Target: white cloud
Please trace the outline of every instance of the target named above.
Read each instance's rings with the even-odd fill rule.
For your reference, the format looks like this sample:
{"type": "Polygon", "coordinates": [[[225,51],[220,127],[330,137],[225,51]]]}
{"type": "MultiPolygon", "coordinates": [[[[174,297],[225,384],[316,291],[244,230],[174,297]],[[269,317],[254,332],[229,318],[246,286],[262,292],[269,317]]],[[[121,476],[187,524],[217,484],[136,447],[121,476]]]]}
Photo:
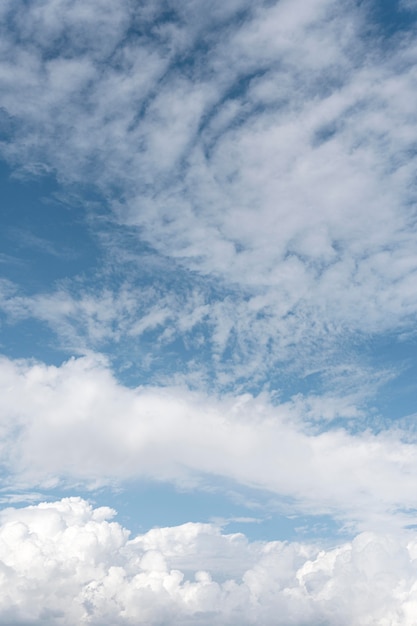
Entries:
{"type": "Polygon", "coordinates": [[[415,332],[417,266],[415,217],[416,121],[416,44],[411,32],[391,40],[389,55],[369,30],[365,6],[345,0],[283,0],[279,2],[123,1],[42,0],[38,2],[6,1],[0,5],[0,103],[4,137],[0,150],[21,173],[53,172],[61,183],[94,185],[112,215],[90,222],[107,256],[96,273],[32,293],[8,281],[1,283],[1,307],[12,323],[32,317],[49,325],[69,352],[88,353],[123,341],[141,352],[143,336],[158,345],[193,344],[187,370],[189,384],[214,374],[212,385],[235,390],[218,398],[173,382],[183,379],[182,361],[168,385],[129,388],[117,382],[105,360],[95,356],[70,360],[57,368],[30,361],[0,360],[0,460],[12,503],[18,490],[58,485],[113,485],[140,476],[194,487],[211,480],[267,492],[296,512],[329,514],[355,531],[372,530],[339,547],[249,542],[241,535],[227,535],[215,525],[193,524],[151,531],[130,541],[125,530],[79,499],[3,511],[0,532],[0,621],[5,624],[211,624],[414,626],[416,610],[416,538],[397,530],[415,520],[416,441],[413,433],[394,427],[372,432],[365,399],[393,372],[374,372],[350,354],[364,337],[387,332],[415,332]],[[297,394],[282,404],[263,393],[255,398],[236,389],[268,379],[276,390],[293,372],[321,374],[325,393],[297,394]],[[138,238],[151,249],[153,268],[143,266],[135,244],[138,238]],[[353,430],[333,424],[357,420],[353,430]]]}
{"type": "MultiPolygon", "coordinates": [[[[301,345],[307,362],[319,345],[325,361],[338,341],[347,336],[408,329],[417,309],[415,234],[413,215],[416,127],[415,110],[415,42],[409,37],[393,46],[389,57],[381,55],[377,42],[363,36],[367,15],[349,2],[318,0],[301,7],[298,2],[255,3],[249,11],[247,3],[217,4],[209,13],[204,2],[171,3],[171,18],[158,3],[146,3],[138,9],[127,3],[98,2],[87,8],[81,2],[50,2],[5,5],[4,14],[15,26],[4,31],[1,73],[2,108],[16,121],[10,141],[1,144],[6,156],[27,169],[52,168],[61,180],[93,183],[107,195],[114,219],[151,244],[162,256],[166,269],[173,258],[185,277],[208,278],[191,320],[209,303],[205,330],[220,378],[260,375],[273,363],[299,358],[301,345]],[[214,278],[229,294],[226,298],[210,289],[214,278]],[[229,369],[222,356],[227,347],[234,347],[229,369]]],[[[55,296],[43,295],[25,308],[48,322],[67,339],[81,314],[92,347],[120,333],[140,332],[147,319],[173,319],[169,333],[181,335],[181,302],[164,293],[170,304],[160,310],[134,311],[115,306],[117,319],[97,320],[96,294],[82,294],[64,321],[57,321],[55,296]]]]}
{"type": "Polygon", "coordinates": [[[187,333],[209,313],[208,308],[198,291],[191,289],[177,295],[167,290],[164,285],[137,286],[126,281],[117,288],[112,289],[104,281],[104,286],[93,289],[88,285],[81,286],[75,282],[63,281],[53,292],[37,293],[29,296],[24,294],[15,284],[7,280],[0,280],[0,307],[10,324],[30,318],[46,323],[59,336],[61,346],[74,353],[85,353],[92,347],[98,347],[110,341],[117,342],[124,337],[134,338],[157,329],[161,343],[168,341],[179,332],[187,333]]]}
{"type": "Polygon", "coordinates": [[[130,539],[128,531],[110,519],[115,512],[104,507],[96,509],[80,498],[67,498],[60,501],[17,509],[7,509],[0,514],[0,620],[8,625],[31,624],[73,626],[83,624],[110,626],[134,624],[171,624],[238,625],[266,624],[303,626],[311,623],[368,626],[413,626],[416,607],[417,543],[414,535],[394,536],[370,533],[360,534],[351,542],[332,548],[308,544],[273,542],[249,542],[243,534],[225,534],[220,527],[211,524],[189,523],[177,527],[159,528],[130,539]]]}
{"type": "MultiPolygon", "coordinates": [[[[386,60],[367,39],[367,50],[362,39],[363,15],[347,3],[318,0],[299,12],[296,3],[259,4],[237,21],[230,18],[246,4],[234,3],[229,14],[218,5],[211,20],[201,18],[202,2],[189,3],[180,20],[170,20],[158,4],[145,4],[136,15],[129,4],[96,3],[97,18],[79,2],[44,2],[38,5],[5,5],[3,17],[15,26],[5,32],[0,76],[4,109],[16,122],[14,136],[2,144],[5,155],[30,169],[53,168],[61,180],[93,183],[107,195],[115,220],[136,236],[138,232],[160,253],[162,271],[174,260],[180,276],[174,287],[131,288],[134,280],[117,289],[110,286],[78,289],[68,284],[29,297],[6,282],[1,305],[13,321],[31,316],[50,324],[70,351],[87,352],[111,341],[132,340],[158,328],[158,343],[187,337],[200,324],[202,334],[189,340],[209,347],[202,359],[189,362],[196,380],[203,380],[210,358],[221,385],[235,384],[238,379],[261,381],[273,364],[299,360],[299,370],[329,371],[336,355],[340,371],[348,372],[343,340],[359,334],[408,329],[417,309],[415,231],[412,215],[415,127],[415,44],[407,38],[386,60]]],[[[199,474],[214,474],[294,498],[305,511],[315,507],[361,523],[381,523],[397,509],[412,506],[413,445],[390,433],[311,433],[311,422],[363,416],[364,384],[358,392],[340,393],[299,397],[277,408],[262,398],[216,400],[178,388],[129,390],[117,384],[105,367],[79,359],[57,368],[3,361],[2,367],[15,392],[3,389],[5,462],[16,480],[42,483],[59,480],[110,481],[143,474],[179,481],[198,481],[199,474]]]]}
{"type": "Polygon", "coordinates": [[[330,396],[321,398],[296,396],[292,401],[274,406],[266,395],[252,398],[249,394],[218,399],[180,387],[141,387],[132,390],[117,383],[103,361],[89,357],[70,361],[59,367],[21,361],[1,360],[1,461],[8,474],[9,489],[79,483],[90,486],[115,484],[134,477],[146,477],[192,486],[216,477],[248,487],[269,491],[274,496],[289,499],[294,510],[315,514],[328,513],[347,523],[363,529],[393,528],[409,523],[415,500],[416,444],[401,431],[390,429],[374,434],[369,431],[354,434],[340,428],[318,433],[310,421],[355,417],[359,411],[354,401],[330,396]]]}

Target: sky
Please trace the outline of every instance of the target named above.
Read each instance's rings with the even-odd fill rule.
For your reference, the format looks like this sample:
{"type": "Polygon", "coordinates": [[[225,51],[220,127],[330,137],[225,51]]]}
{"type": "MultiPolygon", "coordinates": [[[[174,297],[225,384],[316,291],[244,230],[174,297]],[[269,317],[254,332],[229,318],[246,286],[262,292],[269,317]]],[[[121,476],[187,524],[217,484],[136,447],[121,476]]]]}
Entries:
{"type": "Polygon", "coordinates": [[[417,180],[417,2],[413,0],[126,0],[4,0],[0,7],[0,623],[7,626],[414,626],[417,622],[417,180]]]}

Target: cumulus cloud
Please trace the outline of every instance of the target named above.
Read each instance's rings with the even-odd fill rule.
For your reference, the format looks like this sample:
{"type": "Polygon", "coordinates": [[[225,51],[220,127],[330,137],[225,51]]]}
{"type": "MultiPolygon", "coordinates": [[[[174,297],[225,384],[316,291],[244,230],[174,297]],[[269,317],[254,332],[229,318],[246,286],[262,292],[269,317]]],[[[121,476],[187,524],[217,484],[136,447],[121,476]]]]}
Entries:
{"type": "Polygon", "coordinates": [[[311,624],[412,626],[416,609],[417,543],[414,534],[397,537],[385,534],[362,533],[349,542],[334,548],[309,544],[278,542],[249,542],[243,534],[228,534],[220,527],[212,524],[190,523],[175,527],[156,528],[131,539],[127,530],[111,519],[115,512],[105,507],[95,509],[82,498],[66,498],[59,501],[3,511],[0,516],[0,619],[9,625],[30,624],[73,626],[81,624],[108,626],[135,624],[176,624],[233,625],[272,624],[301,626],[311,624]]]}
{"type": "Polygon", "coordinates": [[[90,357],[70,361],[59,367],[21,361],[1,360],[1,458],[11,489],[81,484],[91,487],[115,484],[131,478],[144,477],[194,487],[217,477],[245,486],[266,491],[277,498],[284,497],[294,511],[316,514],[328,513],[347,523],[363,529],[393,528],[410,523],[415,500],[416,446],[409,434],[389,428],[374,435],[371,431],[350,432],[340,427],[324,431],[314,427],[315,420],[354,417],[356,406],[336,397],[318,400],[313,397],[296,397],[287,403],[275,404],[265,394],[255,398],[248,394],[215,398],[180,387],[151,388],[146,386],[130,389],[118,383],[104,362],[90,357]]]}

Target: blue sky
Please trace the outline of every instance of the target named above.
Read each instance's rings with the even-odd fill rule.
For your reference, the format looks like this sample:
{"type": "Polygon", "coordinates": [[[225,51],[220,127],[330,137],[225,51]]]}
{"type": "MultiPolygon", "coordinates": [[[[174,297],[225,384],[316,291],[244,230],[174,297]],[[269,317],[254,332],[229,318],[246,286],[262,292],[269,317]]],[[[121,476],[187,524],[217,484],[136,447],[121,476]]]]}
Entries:
{"type": "Polygon", "coordinates": [[[0,603],[0,621],[10,624],[260,624],[313,624],[414,625],[417,613],[415,550],[417,545],[416,336],[417,293],[416,170],[416,3],[336,0],[215,1],[101,0],[12,0],[1,5],[0,138],[1,229],[0,234],[0,447],[1,461],[0,562],[6,567],[0,603]]]}

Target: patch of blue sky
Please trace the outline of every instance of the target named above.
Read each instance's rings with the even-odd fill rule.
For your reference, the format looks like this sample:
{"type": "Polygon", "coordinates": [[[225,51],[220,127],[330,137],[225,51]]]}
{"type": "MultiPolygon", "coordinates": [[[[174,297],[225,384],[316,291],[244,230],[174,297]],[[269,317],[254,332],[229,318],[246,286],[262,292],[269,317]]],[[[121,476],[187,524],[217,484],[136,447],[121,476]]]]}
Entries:
{"type": "MultiPolygon", "coordinates": [[[[149,482],[135,483],[132,488],[117,492],[98,492],[92,495],[96,504],[113,506],[119,513],[121,523],[130,529],[133,534],[144,532],[155,526],[172,526],[189,522],[212,522],[224,525],[226,532],[239,532],[245,534],[249,540],[276,541],[308,540],[326,537],[330,542],[344,533],[343,524],[336,521],[329,515],[309,515],[282,512],[283,503],[271,501],[270,493],[260,496],[259,492],[233,485],[234,491],[232,495],[219,482],[216,489],[215,481],[211,480],[210,489],[192,490],[181,490],[169,484],[149,482]]],[[[91,499],[91,493],[83,496],[91,499]]]]}
{"type": "MultiPolygon", "coordinates": [[[[338,521],[328,514],[306,514],[294,511],[294,504],[281,498],[275,498],[269,494],[225,482],[210,479],[210,485],[198,489],[177,487],[169,483],[149,481],[145,479],[127,483],[117,488],[103,488],[96,490],[86,490],[78,485],[76,490],[77,495],[89,501],[95,506],[111,506],[117,513],[116,520],[131,532],[131,536],[144,533],[154,527],[175,526],[189,522],[218,524],[224,528],[224,532],[235,533],[242,533],[251,541],[309,541],[320,540],[332,544],[352,535],[342,522],[338,521]]],[[[74,494],[74,487],[43,490],[37,492],[8,494],[6,489],[1,495],[6,507],[8,502],[16,502],[13,506],[22,507],[31,502],[34,493],[39,501],[54,501],[74,494]]]]}
{"type": "Polygon", "coordinates": [[[371,0],[370,2],[362,3],[370,12],[370,18],[367,23],[372,26],[374,36],[376,31],[378,35],[384,37],[384,45],[386,46],[390,37],[399,38],[404,31],[415,29],[415,9],[411,3],[403,0],[371,0]]]}
{"type": "Polygon", "coordinates": [[[69,357],[69,351],[58,341],[56,335],[50,332],[46,325],[32,319],[28,319],[16,321],[12,321],[6,318],[3,313],[0,319],[0,349],[2,354],[12,359],[31,359],[41,361],[48,364],[58,366],[69,357]]]}
{"type": "Polygon", "coordinates": [[[381,427],[397,423],[401,426],[401,421],[410,416],[415,416],[416,410],[417,384],[417,363],[415,357],[417,346],[417,336],[413,332],[405,335],[391,333],[374,337],[366,349],[372,353],[372,361],[377,369],[385,369],[393,373],[381,388],[373,400],[374,405],[377,409],[382,419],[381,427]]]}
{"type": "Polygon", "coordinates": [[[65,197],[61,188],[53,175],[18,177],[13,177],[11,169],[3,161],[0,165],[0,183],[2,191],[0,244],[3,261],[1,266],[2,276],[22,287],[27,295],[52,286],[55,282],[85,273],[97,264],[99,250],[94,237],[87,227],[85,210],[75,197],[72,202],[70,193],[65,197]]]}

